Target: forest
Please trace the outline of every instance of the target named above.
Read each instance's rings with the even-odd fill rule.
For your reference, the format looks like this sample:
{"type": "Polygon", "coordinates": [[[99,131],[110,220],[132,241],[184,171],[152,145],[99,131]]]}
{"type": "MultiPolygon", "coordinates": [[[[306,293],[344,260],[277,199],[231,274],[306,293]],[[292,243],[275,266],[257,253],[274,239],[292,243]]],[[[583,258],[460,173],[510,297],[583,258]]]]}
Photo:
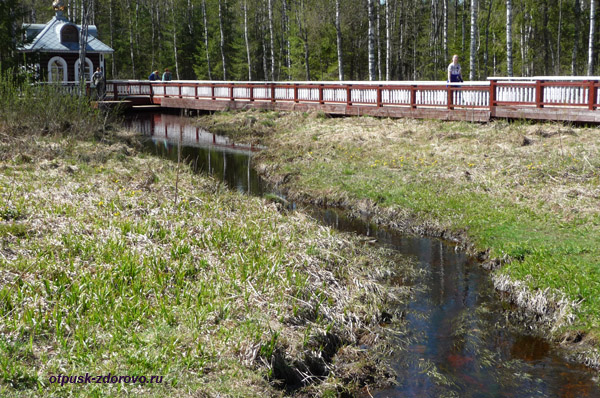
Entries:
{"type": "MultiPolygon", "coordinates": [[[[153,69],[171,68],[175,80],[445,80],[447,66],[453,54],[459,55],[464,77],[470,80],[484,80],[489,76],[594,75],[598,68],[596,0],[275,0],[65,0],[67,17],[77,23],[86,22],[97,26],[101,39],[115,50],[114,56],[108,58],[106,67],[108,78],[145,79],[153,69]]],[[[52,2],[48,0],[0,0],[0,61],[4,68],[18,63],[17,47],[23,23],[44,23],[53,17],[52,2]]]]}

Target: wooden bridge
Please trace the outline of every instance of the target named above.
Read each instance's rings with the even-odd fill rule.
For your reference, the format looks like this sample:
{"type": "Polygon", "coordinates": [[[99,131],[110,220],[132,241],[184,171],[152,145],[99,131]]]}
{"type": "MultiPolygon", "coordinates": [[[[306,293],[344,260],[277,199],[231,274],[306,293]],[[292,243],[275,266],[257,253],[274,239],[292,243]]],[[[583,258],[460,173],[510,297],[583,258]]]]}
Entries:
{"type": "Polygon", "coordinates": [[[450,85],[443,82],[413,81],[383,82],[247,82],[191,81],[155,82],[132,80],[108,80],[106,87],[107,99],[117,101],[126,100],[135,105],[157,105],[167,108],[206,110],[233,110],[253,108],[276,110],[293,110],[300,111],[319,110],[329,114],[346,115],[366,115],[388,117],[431,118],[446,120],[487,121],[494,118],[526,119],[600,123],[599,97],[600,77],[535,77],[531,78],[491,78],[483,82],[454,83],[450,85]]]}

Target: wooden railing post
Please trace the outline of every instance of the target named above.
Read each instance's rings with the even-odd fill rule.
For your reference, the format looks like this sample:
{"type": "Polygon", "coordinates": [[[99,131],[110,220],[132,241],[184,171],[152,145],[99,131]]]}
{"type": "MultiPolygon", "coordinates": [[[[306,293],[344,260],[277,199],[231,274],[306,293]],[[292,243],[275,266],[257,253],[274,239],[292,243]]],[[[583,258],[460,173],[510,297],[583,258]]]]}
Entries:
{"type": "Polygon", "coordinates": [[[352,105],[351,94],[351,85],[347,85],[346,87],[347,99],[347,106],[351,106],[352,105]]]}
{"type": "Polygon", "coordinates": [[[116,81],[113,84],[113,99],[114,101],[118,101],[118,85],[116,81]]]}
{"type": "Polygon", "coordinates": [[[213,101],[216,100],[215,93],[215,85],[214,83],[210,83],[211,89],[211,98],[213,101]]]}
{"type": "Polygon", "coordinates": [[[274,103],[275,101],[275,83],[271,83],[271,102],[274,103]]]}
{"type": "Polygon", "coordinates": [[[294,85],[294,102],[297,103],[299,102],[298,93],[298,85],[296,82],[294,85]]]}
{"type": "Polygon", "coordinates": [[[588,93],[588,109],[591,110],[595,110],[596,108],[597,95],[596,90],[596,86],[595,88],[596,81],[589,81],[588,84],[589,84],[588,93]]]}
{"type": "Polygon", "coordinates": [[[489,102],[489,107],[491,112],[492,112],[495,106],[496,100],[496,81],[494,80],[490,80],[489,102]]]}
{"type": "Polygon", "coordinates": [[[542,80],[537,80],[536,83],[536,107],[539,108],[543,108],[544,97],[543,92],[542,80]]]}
{"type": "Polygon", "coordinates": [[[377,103],[377,107],[381,107],[383,106],[382,101],[382,87],[383,86],[379,85],[377,87],[377,100],[376,98],[377,103]]]}
{"type": "Polygon", "coordinates": [[[451,85],[447,85],[447,109],[451,110],[454,109],[453,102],[453,97],[452,93],[453,93],[452,87],[451,85]]]}
{"type": "Polygon", "coordinates": [[[325,85],[321,84],[319,86],[319,104],[324,104],[324,98],[323,94],[324,86],[325,85]]]}
{"type": "Polygon", "coordinates": [[[414,86],[411,86],[410,105],[411,108],[414,109],[416,108],[416,86],[412,85],[414,86]]]}
{"type": "Polygon", "coordinates": [[[235,85],[231,84],[229,86],[229,93],[230,101],[234,101],[234,86],[235,85]]]}
{"type": "Polygon", "coordinates": [[[254,100],[254,86],[252,85],[249,86],[250,92],[250,101],[253,102],[254,100]]]}
{"type": "Polygon", "coordinates": [[[178,84],[179,98],[182,98],[182,86],[179,82],[178,84]]]}
{"type": "Polygon", "coordinates": [[[198,99],[198,84],[196,84],[195,87],[195,94],[194,98],[197,99],[198,99]]]}

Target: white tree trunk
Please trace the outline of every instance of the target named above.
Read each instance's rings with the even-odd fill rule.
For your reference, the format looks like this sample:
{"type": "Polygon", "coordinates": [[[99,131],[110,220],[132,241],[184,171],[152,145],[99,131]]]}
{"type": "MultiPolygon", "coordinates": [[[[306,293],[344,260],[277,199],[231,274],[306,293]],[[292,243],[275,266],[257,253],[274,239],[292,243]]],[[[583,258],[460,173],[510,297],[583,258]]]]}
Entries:
{"type": "Polygon", "coordinates": [[[209,49],[208,34],[208,26],[206,8],[206,0],[202,0],[202,11],[203,15],[204,33],[204,41],[206,53],[207,66],[208,78],[210,80],[212,80],[211,66],[210,59],[209,49]]]}
{"type": "Polygon", "coordinates": [[[477,44],[477,18],[478,0],[472,0],[471,5],[471,31],[470,54],[470,65],[469,80],[475,80],[475,76],[477,44]]]}
{"type": "Polygon", "coordinates": [[[273,20],[273,13],[272,0],[268,0],[268,16],[269,22],[270,44],[271,66],[271,80],[275,80],[275,68],[276,62],[275,64],[274,45],[273,20]]]}
{"type": "Polygon", "coordinates": [[[282,43],[284,47],[283,51],[285,54],[285,65],[287,69],[287,79],[291,81],[291,44],[289,39],[290,37],[290,31],[289,16],[288,14],[289,8],[287,0],[282,0],[282,22],[283,26],[282,31],[282,43]]]}
{"type": "Polygon", "coordinates": [[[252,76],[251,59],[249,42],[248,35],[248,31],[247,10],[247,0],[244,0],[243,9],[244,7],[244,36],[247,56],[248,70],[248,77],[249,81],[252,81],[252,76]]]}
{"type": "Polygon", "coordinates": [[[561,51],[561,46],[562,14],[562,0],[559,0],[559,20],[558,24],[557,41],[557,47],[556,66],[555,73],[556,75],[560,75],[560,71],[561,67],[560,65],[561,51]]]}
{"type": "Polygon", "coordinates": [[[596,14],[596,0],[590,0],[590,31],[589,35],[588,58],[588,64],[587,75],[592,76],[594,72],[594,56],[595,58],[594,49],[595,26],[596,14]]]}
{"type": "Polygon", "coordinates": [[[447,61],[449,57],[448,50],[448,0],[443,0],[443,47],[444,59],[447,61]]]}
{"type": "Polygon", "coordinates": [[[338,67],[338,72],[339,80],[342,81],[344,80],[344,70],[343,59],[342,38],[341,29],[340,6],[340,0],[336,0],[336,18],[335,22],[336,30],[337,45],[338,67]]]}
{"type": "MultiPolygon", "coordinates": [[[[111,48],[114,48],[114,23],[113,14],[114,4],[114,0],[109,1],[109,14],[110,36],[110,44],[111,48]]],[[[112,72],[112,77],[115,78],[116,76],[116,62],[114,54],[113,53],[112,60],[112,66],[111,64],[112,72]]]]}
{"type": "Polygon", "coordinates": [[[225,48],[225,41],[223,23],[222,0],[219,0],[218,3],[219,20],[220,36],[220,47],[222,59],[223,80],[227,80],[227,68],[225,48]]]}
{"type": "Polygon", "coordinates": [[[368,52],[369,74],[369,80],[374,81],[376,77],[376,68],[375,45],[375,23],[374,0],[367,0],[368,12],[368,52]]]}
{"type": "Polygon", "coordinates": [[[577,69],[577,56],[579,45],[580,18],[581,12],[580,4],[579,0],[575,0],[574,9],[574,31],[572,56],[571,69],[571,75],[576,75],[577,69]]]}
{"type": "Polygon", "coordinates": [[[133,23],[131,9],[131,4],[130,0],[127,0],[126,4],[128,12],[129,23],[129,27],[130,49],[130,54],[132,66],[132,78],[136,77],[135,63],[134,44],[134,40],[133,23]]]}
{"type": "Polygon", "coordinates": [[[512,29],[512,0],[506,0],[506,40],[507,50],[506,48],[507,54],[507,75],[512,78],[513,74],[513,52],[512,29]]]}
{"type": "Polygon", "coordinates": [[[385,5],[386,30],[386,79],[388,82],[391,78],[391,55],[392,51],[391,44],[391,36],[390,15],[390,11],[389,4],[390,0],[386,0],[385,5]]]}
{"type": "Polygon", "coordinates": [[[177,80],[180,80],[178,60],[178,55],[177,32],[177,23],[175,15],[175,7],[174,0],[171,0],[171,9],[173,25],[173,46],[175,65],[175,74],[177,78],[177,80]]]}
{"type": "Polygon", "coordinates": [[[380,31],[381,33],[380,24],[380,9],[379,5],[375,5],[376,9],[375,8],[376,16],[376,35],[377,57],[377,62],[378,80],[380,81],[382,80],[382,76],[381,53],[381,48],[380,31]]]}
{"type": "Polygon", "coordinates": [[[89,0],[82,0],[81,9],[81,25],[79,43],[79,62],[80,60],[79,69],[80,94],[84,95],[85,91],[85,83],[86,77],[85,73],[86,67],[86,50],[88,39],[88,22],[89,0]]]}

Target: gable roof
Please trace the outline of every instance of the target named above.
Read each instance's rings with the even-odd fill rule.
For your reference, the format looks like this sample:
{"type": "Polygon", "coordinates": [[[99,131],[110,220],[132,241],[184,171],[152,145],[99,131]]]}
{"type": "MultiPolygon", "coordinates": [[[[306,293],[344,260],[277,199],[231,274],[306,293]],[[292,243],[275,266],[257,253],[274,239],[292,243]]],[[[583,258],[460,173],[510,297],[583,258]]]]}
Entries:
{"type": "MultiPolygon", "coordinates": [[[[70,25],[74,26],[79,33],[82,26],[73,24],[65,18],[57,15],[44,25],[38,24],[24,24],[23,26],[26,30],[26,34],[27,40],[33,38],[33,41],[22,46],[19,51],[26,52],[38,52],[75,53],[79,53],[79,44],[75,42],[61,42],[61,31],[65,26],[70,25]]],[[[88,25],[88,40],[86,48],[86,53],[112,53],[115,51],[97,38],[97,28],[93,25],[88,25]]]]}

